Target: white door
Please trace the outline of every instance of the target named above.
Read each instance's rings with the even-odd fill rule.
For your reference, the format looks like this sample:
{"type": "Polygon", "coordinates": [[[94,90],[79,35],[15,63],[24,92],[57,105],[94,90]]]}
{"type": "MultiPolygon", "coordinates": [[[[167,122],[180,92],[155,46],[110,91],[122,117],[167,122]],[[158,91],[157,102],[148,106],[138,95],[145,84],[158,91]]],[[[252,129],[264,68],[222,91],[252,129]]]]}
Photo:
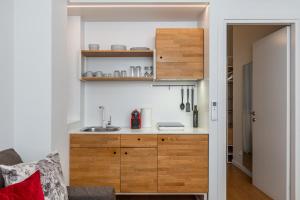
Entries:
{"type": "Polygon", "coordinates": [[[271,34],[256,42],[253,46],[253,110],[252,114],[253,146],[253,184],[273,199],[276,200],[287,200],[289,197],[289,153],[289,140],[290,136],[289,131],[289,103],[290,95],[289,91],[290,55],[290,27],[285,27],[271,34]]]}

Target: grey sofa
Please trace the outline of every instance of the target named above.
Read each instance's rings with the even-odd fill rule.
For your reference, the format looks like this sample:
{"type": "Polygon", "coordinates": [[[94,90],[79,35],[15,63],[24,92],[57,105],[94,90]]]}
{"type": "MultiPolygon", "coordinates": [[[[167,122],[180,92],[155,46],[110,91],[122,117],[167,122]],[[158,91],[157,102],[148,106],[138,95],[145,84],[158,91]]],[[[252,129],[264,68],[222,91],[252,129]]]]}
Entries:
{"type": "MultiPolygon", "coordinates": [[[[68,192],[69,200],[114,200],[116,199],[114,189],[111,187],[73,187],[71,186],[67,188],[68,192]]],[[[9,149],[1,151],[0,152],[0,165],[15,165],[23,162],[21,158],[18,154],[14,149],[9,149]]],[[[4,188],[4,182],[2,174],[0,169],[0,188],[4,188]]]]}

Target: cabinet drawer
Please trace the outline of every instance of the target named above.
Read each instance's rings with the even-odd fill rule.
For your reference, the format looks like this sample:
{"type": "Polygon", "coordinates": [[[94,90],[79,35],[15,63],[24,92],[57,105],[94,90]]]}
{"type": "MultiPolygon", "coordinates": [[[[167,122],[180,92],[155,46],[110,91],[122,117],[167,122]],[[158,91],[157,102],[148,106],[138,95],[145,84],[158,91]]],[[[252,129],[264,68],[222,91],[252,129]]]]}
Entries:
{"type": "Polygon", "coordinates": [[[81,148],[94,147],[120,147],[120,135],[116,134],[112,135],[108,134],[71,134],[70,137],[70,146],[73,147],[81,148]]]}
{"type": "Polygon", "coordinates": [[[203,142],[208,141],[208,135],[202,135],[184,134],[166,134],[164,135],[158,135],[158,145],[161,147],[166,147],[171,149],[173,148],[177,148],[176,144],[177,145],[179,145],[183,148],[189,148],[187,149],[194,148],[199,148],[203,142]]]}
{"type": "Polygon", "coordinates": [[[141,135],[139,134],[134,134],[130,135],[121,135],[121,147],[157,147],[157,135],[153,134],[154,135],[150,134],[141,135]]]}

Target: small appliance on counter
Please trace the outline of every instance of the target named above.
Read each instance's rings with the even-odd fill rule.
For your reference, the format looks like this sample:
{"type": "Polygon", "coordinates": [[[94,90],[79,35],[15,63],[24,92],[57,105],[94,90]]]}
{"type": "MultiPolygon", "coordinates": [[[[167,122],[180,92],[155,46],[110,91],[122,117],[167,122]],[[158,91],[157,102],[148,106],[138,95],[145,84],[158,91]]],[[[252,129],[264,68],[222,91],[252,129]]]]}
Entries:
{"type": "Polygon", "coordinates": [[[152,109],[150,108],[141,108],[141,118],[143,123],[142,124],[142,128],[151,128],[152,126],[152,109]]]}
{"type": "Polygon", "coordinates": [[[169,131],[180,131],[184,130],[184,125],[182,123],[178,122],[158,122],[157,125],[158,130],[169,131]]]}
{"type": "Polygon", "coordinates": [[[131,129],[140,129],[141,127],[141,116],[140,112],[136,109],[131,113],[131,125],[130,123],[131,129]]]}

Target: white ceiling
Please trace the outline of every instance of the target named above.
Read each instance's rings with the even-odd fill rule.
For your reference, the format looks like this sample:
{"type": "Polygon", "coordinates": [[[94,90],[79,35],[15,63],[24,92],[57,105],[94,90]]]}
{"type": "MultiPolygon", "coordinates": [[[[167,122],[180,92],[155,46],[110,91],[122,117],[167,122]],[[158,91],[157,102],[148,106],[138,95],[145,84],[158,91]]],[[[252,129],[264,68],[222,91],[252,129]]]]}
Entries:
{"type": "Polygon", "coordinates": [[[191,5],[187,6],[181,5],[175,5],[171,6],[169,5],[165,6],[159,5],[155,6],[147,6],[143,5],[141,6],[137,5],[119,6],[81,6],[76,6],[72,5],[68,7],[68,16],[82,16],[83,21],[198,21],[201,13],[206,9],[206,5],[191,5]]]}

